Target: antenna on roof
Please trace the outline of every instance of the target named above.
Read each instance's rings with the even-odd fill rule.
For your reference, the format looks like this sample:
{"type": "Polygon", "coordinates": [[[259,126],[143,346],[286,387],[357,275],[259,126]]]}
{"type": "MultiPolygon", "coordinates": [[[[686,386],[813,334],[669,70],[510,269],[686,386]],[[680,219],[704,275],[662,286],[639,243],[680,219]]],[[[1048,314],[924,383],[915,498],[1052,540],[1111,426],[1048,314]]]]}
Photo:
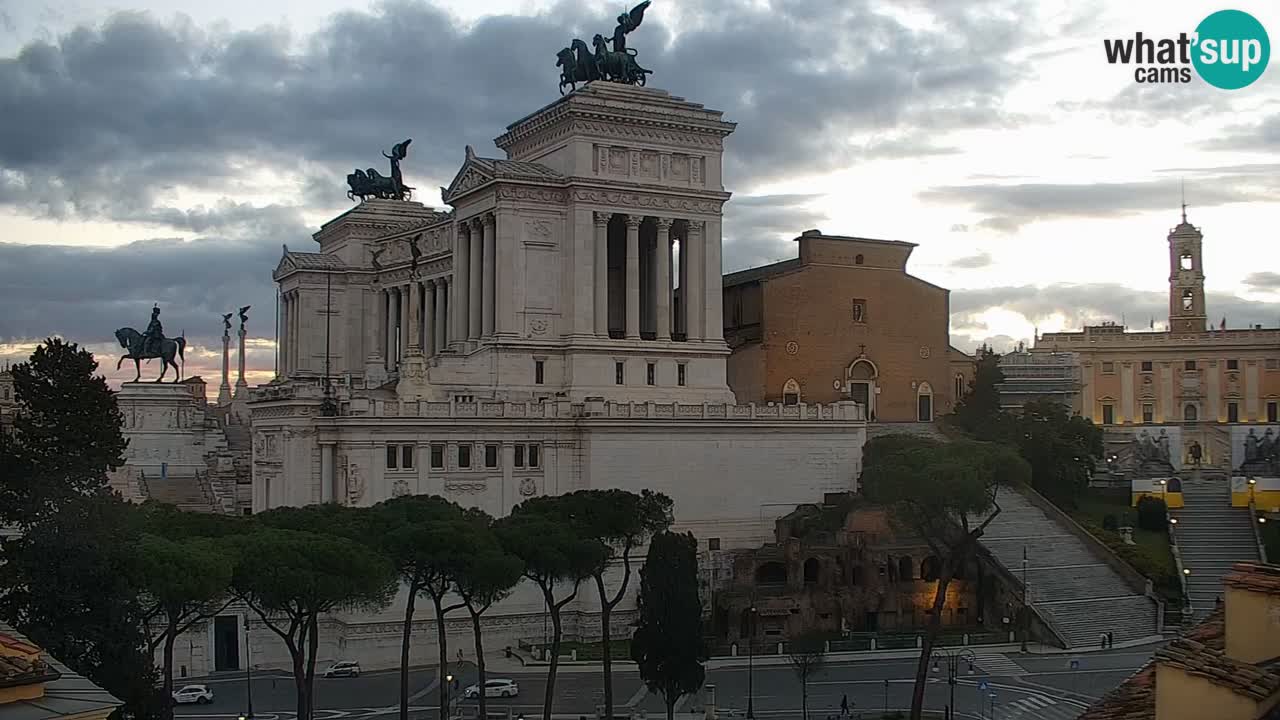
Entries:
{"type": "Polygon", "coordinates": [[[1182,219],[1182,223],[1186,224],[1187,220],[1186,211],[1187,205],[1185,201],[1185,179],[1181,179],[1181,197],[1182,219]]]}

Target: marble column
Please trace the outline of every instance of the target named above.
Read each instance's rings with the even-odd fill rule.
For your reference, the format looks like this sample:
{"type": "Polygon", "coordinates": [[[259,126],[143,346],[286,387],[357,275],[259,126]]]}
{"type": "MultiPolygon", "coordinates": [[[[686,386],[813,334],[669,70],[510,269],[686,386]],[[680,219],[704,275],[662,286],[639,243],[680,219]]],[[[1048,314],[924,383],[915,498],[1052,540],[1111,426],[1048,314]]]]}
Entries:
{"type": "Polygon", "coordinates": [[[626,230],[626,246],[625,319],[625,337],[629,339],[640,339],[640,306],[639,228],[644,216],[628,215],[625,220],[626,230]]]}
{"type": "Polygon", "coordinates": [[[435,355],[438,345],[436,341],[436,326],[437,322],[435,306],[436,281],[427,281],[423,288],[423,321],[424,325],[422,342],[424,354],[429,357],[435,355]]]}
{"type": "Polygon", "coordinates": [[[671,299],[670,254],[672,222],[671,218],[657,218],[657,230],[654,256],[655,264],[653,293],[655,310],[655,328],[656,340],[669,341],[671,336],[671,299]]]}
{"type": "Polygon", "coordinates": [[[280,330],[276,339],[278,356],[279,376],[287,376],[289,369],[288,338],[288,301],[287,294],[282,293],[280,297],[278,322],[280,330]]]}
{"type": "Polygon", "coordinates": [[[235,397],[240,398],[243,393],[247,391],[247,384],[245,377],[246,330],[243,321],[239,327],[238,334],[239,343],[238,352],[238,377],[235,387],[235,397]]]}
{"type": "Polygon", "coordinates": [[[385,305],[383,299],[383,292],[375,289],[372,293],[375,316],[372,326],[372,332],[368,342],[369,352],[368,362],[374,365],[381,363],[383,357],[382,340],[382,334],[385,327],[385,305]]]}
{"type": "Polygon", "coordinates": [[[217,402],[219,406],[229,404],[231,400],[231,393],[229,381],[229,355],[230,339],[229,330],[224,329],[223,342],[222,375],[217,402]]]}
{"type": "Polygon", "coordinates": [[[482,306],[482,337],[493,337],[495,326],[496,302],[495,288],[496,276],[496,216],[492,213],[487,213],[483,219],[482,306]]]}
{"type": "Polygon", "coordinates": [[[335,453],[336,447],[335,443],[329,442],[320,444],[321,450],[321,503],[333,502],[335,498],[335,480],[336,476],[335,459],[335,453]]]}
{"type": "Polygon", "coordinates": [[[698,341],[704,337],[705,285],[703,234],[704,222],[699,220],[690,220],[687,224],[686,238],[687,252],[682,247],[682,264],[687,253],[687,271],[685,277],[688,287],[682,294],[685,307],[687,341],[698,341]]]}
{"type": "Polygon", "coordinates": [[[470,341],[478,341],[481,335],[483,306],[482,294],[483,288],[483,223],[478,217],[472,220],[470,236],[470,248],[468,288],[468,306],[466,338],[470,341]]]}
{"type": "Polygon", "coordinates": [[[683,234],[679,240],[679,249],[677,275],[680,298],[679,310],[676,314],[675,323],[675,329],[687,338],[688,296],[688,246],[687,227],[683,230],[683,234]]]}
{"type": "Polygon", "coordinates": [[[723,315],[722,256],[722,224],[719,218],[705,222],[705,230],[702,234],[702,241],[705,283],[703,296],[704,300],[704,319],[702,338],[715,342],[722,342],[724,321],[723,315]]]}
{"type": "Polygon", "coordinates": [[[435,335],[435,353],[441,352],[446,348],[449,329],[448,324],[448,295],[450,283],[447,277],[442,277],[437,279],[434,285],[435,305],[435,311],[436,315],[434,327],[435,335]]]}
{"type": "Polygon", "coordinates": [[[395,321],[394,290],[386,287],[382,292],[382,304],[384,308],[383,318],[385,322],[381,330],[382,334],[382,343],[384,350],[385,366],[388,371],[393,370],[395,366],[395,321]]]}
{"type": "Polygon", "coordinates": [[[608,229],[611,213],[594,212],[594,244],[593,248],[594,262],[594,331],[597,336],[608,337],[609,327],[608,237],[608,229]]]}
{"type": "Polygon", "coordinates": [[[421,299],[421,290],[420,283],[416,280],[411,280],[408,286],[409,291],[407,296],[408,304],[408,354],[420,354],[422,347],[422,334],[420,309],[421,299]]]}
{"type": "Polygon", "coordinates": [[[410,293],[408,285],[404,285],[399,288],[399,310],[398,314],[399,332],[399,349],[397,357],[398,362],[403,362],[409,351],[409,337],[411,324],[410,317],[411,308],[409,300],[410,293]]]}
{"type": "Polygon", "coordinates": [[[299,297],[297,291],[290,293],[289,311],[289,334],[291,369],[295,373],[302,369],[299,355],[301,344],[299,340],[300,329],[299,324],[299,297]]]}
{"type": "Polygon", "coordinates": [[[470,313],[469,312],[470,288],[471,240],[472,230],[471,223],[463,222],[458,225],[455,247],[455,263],[451,286],[453,290],[452,307],[454,311],[452,324],[453,328],[452,339],[461,342],[467,340],[470,313]]]}

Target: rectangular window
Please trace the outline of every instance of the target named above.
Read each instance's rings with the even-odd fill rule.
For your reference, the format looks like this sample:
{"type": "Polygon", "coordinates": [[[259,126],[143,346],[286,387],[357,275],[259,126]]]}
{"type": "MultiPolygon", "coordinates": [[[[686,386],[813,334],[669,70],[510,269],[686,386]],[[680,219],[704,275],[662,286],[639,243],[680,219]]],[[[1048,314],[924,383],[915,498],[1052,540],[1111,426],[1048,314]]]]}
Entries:
{"type": "Polygon", "coordinates": [[[1227,405],[1227,422],[1231,423],[1235,423],[1239,422],[1239,407],[1237,402],[1229,402],[1227,405]]]}
{"type": "Polygon", "coordinates": [[[485,445],[485,468],[498,468],[498,452],[499,446],[492,444],[485,445]]]}
{"type": "Polygon", "coordinates": [[[624,385],[624,363],[618,360],[615,364],[615,384],[620,385],[624,385]]]}
{"type": "Polygon", "coordinates": [[[525,465],[525,446],[521,444],[516,444],[514,447],[514,456],[513,463],[515,468],[523,468],[525,465]]]}
{"type": "Polygon", "coordinates": [[[1239,370],[1239,363],[1238,359],[1229,359],[1226,361],[1228,370],[1239,370]]]}
{"type": "Polygon", "coordinates": [[[544,361],[540,360],[535,360],[535,384],[544,384],[544,361]]]}
{"type": "Polygon", "coordinates": [[[414,456],[415,446],[411,445],[403,445],[401,448],[401,468],[408,470],[414,468],[414,456]]]}
{"type": "Polygon", "coordinates": [[[1265,362],[1265,368],[1268,370],[1275,370],[1280,369],[1280,358],[1268,358],[1265,362]]]}
{"type": "Polygon", "coordinates": [[[646,371],[646,381],[649,386],[655,385],[655,363],[648,363],[646,371]]]}
{"type": "Polygon", "coordinates": [[[1184,361],[1184,370],[1189,371],[1195,371],[1197,368],[1196,361],[1192,360],[1184,361]]]}
{"type": "Polygon", "coordinates": [[[720,550],[720,538],[708,538],[708,550],[712,551],[716,551],[720,550]]]}
{"type": "Polygon", "coordinates": [[[683,362],[677,365],[677,384],[682,387],[686,385],[686,366],[683,362]]]}
{"type": "Polygon", "coordinates": [[[1102,373],[1107,374],[1114,373],[1114,362],[1110,361],[1103,361],[1102,364],[1102,373]]]}
{"type": "Polygon", "coordinates": [[[528,466],[531,468],[538,468],[540,460],[539,456],[540,452],[540,445],[528,445],[528,466]]]}
{"type": "Polygon", "coordinates": [[[1104,404],[1102,407],[1103,414],[1103,418],[1102,420],[1103,424],[1114,424],[1114,409],[1112,405],[1108,404],[1104,404]]]}
{"type": "Polygon", "coordinates": [[[472,449],[470,445],[460,444],[458,447],[458,468],[471,468],[471,451],[472,449]]]}
{"type": "Polygon", "coordinates": [[[1280,413],[1280,403],[1273,401],[1269,401],[1266,406],[1267,412],[1267,422],[1272,423],[1278,422],[1278,413],[1280,413]]]}
{"type": "Polygon", "coordinates": [[[854,323],[866,323],[867,300],[863,299],[854,299],[852,302],[852,318],[854,323]]]}
{"type": "Polygon", "coordinates": [[[444,469],[444,463],[445,445],[431,445],[430,466],[433,469],[444,469]]]}
{"type": "Polygon", "coordinates": [[[1153,404],[1144,404],[1142,408],[1143,420],[1144,423],[1153,423],[1154,408],[1153,404]]]}
{"type": "Polygon", "coordinates": [[[386,445],[386,469],[397,469],[398,451],[398,446],[392,445],[386,445]]]}
{"type": "Polygon", "coordinates": [[[1153,361],[1141,361],[1141,372],[1152,372],[1153,368],[1153,361]]]}

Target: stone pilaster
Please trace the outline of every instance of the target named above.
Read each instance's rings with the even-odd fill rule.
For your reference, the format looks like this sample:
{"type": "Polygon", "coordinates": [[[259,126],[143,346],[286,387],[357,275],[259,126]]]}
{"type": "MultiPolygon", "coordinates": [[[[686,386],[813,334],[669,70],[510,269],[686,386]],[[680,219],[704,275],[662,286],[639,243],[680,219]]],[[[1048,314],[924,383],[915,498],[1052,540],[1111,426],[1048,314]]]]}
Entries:
{"type": "Polygon", "coordinates": [[[494,214],[488,212],[484,217],[482,223],[483,240],[482,279],[482,322],[481,333],[482,337],[492,337],[495,329],[496,299],[495,291],[496,271],[496,256],[495,252],[496,238],[496,220],[494,214]]]}
{"type": "Polygon", "coordinates": [[[608,337],[609,325],[608,242],[608,226],[612,213],[595,212],[594,217],[594,243],[593,247],[594,265],[594,331],[597,336],[608,337]]]}
{"type": "Polygon", "coordinates": [[[463,342],[467,339],[470,314],[469,310],[470,290],[471,237],[472,231],[469,221],[458,224],[458,231],[455,236],[455,260],[451,288],[453,292],[451,306],[453,312],[451,340],[455,342],[463,342]]]}
{"type": "Polygon", "coordinates": [[[697,220],[688,221],[681,261],[687,267],[685,278],[687,285],[682,291],[686,321],[685,325],[687,341],[701,341],[704,336],[705,288],[706,284],[705,259],[705,249],[703,239],[703,221],[697,220]]]}
{"type": "Polygon", "coordinates": [[[465,336],[468,341],[478,341],[482,332],[483,294],[483,224],[480,219],[472,219],[470,237],[470,255],[468,271],[468,297],[467,330],[465,336]]]}
{"type": "Polygon", "coordinates": [[[428,281],[423,286],[423,308],[422,349],[424,354],[428,357],[435,355],[438,346],[436,340],[436,327],[437,323],[435,297],[435,281],[428,281]]]}

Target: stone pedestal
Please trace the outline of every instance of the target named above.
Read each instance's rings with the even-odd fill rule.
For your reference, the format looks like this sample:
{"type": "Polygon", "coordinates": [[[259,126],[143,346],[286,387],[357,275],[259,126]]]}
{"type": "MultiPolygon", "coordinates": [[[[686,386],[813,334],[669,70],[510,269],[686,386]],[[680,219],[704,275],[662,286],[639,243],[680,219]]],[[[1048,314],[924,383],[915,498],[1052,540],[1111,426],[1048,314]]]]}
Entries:
{"type": "Polygon", "coordinates": [[[229,379],[229,353],[230,335],[224,332],[223,341],[222,374],[218,398],[217,402],[219,406],[224,406],[230,403],[232,397],[229,379]]]}
{"type": "MultiPolygon", "coordinates": [[[[205,455],[218,449],[215,437],[207,437],[204,408],[185,383],[162,384],[138,382],[122,384],[116,400],[123,417],[123,433],[129,444],[125,451],[126,466],[144,473],[149,479],[159,477],[163,470],[168,476],[175,477],[206,471],[205,455]]],[[[215,427],[212,435],[221,436],[215,427]]]]}

